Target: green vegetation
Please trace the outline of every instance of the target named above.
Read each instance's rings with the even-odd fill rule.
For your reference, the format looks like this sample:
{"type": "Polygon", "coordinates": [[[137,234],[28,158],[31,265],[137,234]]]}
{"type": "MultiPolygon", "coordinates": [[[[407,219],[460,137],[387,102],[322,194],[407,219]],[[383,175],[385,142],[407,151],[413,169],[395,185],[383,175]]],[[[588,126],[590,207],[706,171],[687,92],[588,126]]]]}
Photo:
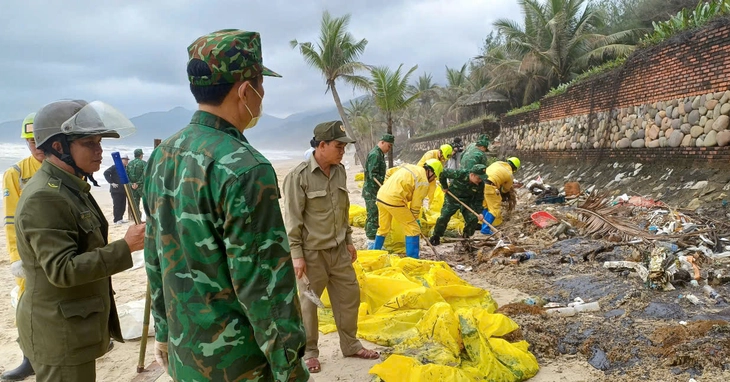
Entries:
{"type": "Polygon", "coordinates": [[[471,120],[455,125],[449,127],[445,129],[425,134],[420,135],[417,137],[422,139],[454,131],[460,130],[466,128],[471,127],[477,124],[481,124],[483,122],[498,122],[499,118],[492,114],[484,116],[475,118],[471,120]]]}
{"type": "Polygon", "coordinates": [[[644,45],[651,45],[656,44],[669,38],[674,35],[686,30],[697,28],[703,26],[716,17],[730,14],[730,0],[715,0],[708,2],[700,1],[693,10],[683,9],[666,21],[653,22],[653,32],[645,35],[641,42],[644,45]]]}
{"type": "Polygon", "coordinates": [[[533,102],[533,103],[519,108],[513,109],[506,113],[507,116],[510,116],[530,111],[537,110],[538,110],[540,106],[540,102],[538,101],[533,102]]]}

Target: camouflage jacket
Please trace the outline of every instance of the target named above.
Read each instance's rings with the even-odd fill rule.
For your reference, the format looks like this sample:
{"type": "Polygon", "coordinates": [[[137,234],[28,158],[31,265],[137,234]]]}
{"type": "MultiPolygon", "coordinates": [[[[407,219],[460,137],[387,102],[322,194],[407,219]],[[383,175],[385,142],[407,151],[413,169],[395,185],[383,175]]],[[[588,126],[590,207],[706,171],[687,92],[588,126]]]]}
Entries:
{"type": "Polygon", "coordinates": [[[482,164],[487,165],[487,157],[486,153],[478,149],[475,144],[470,144],[465,150],[461,158],[460,167],[463,169],[470,169],[476,164],[482,164]]]}
{"type": "Polygon", "coordinates": [[[469,177],[470,171],[465,169],[456,170],[450,169],[444,169],[441,174],[439,180],[442,187],[447,184],[449,191],[462,201],[471,200],[475,198],[483,197],[484,183],[477,184],[479,185],[470,182],[469,177]],[[447,183],[447,179],[452,179],[451,185],[447,183]]]}
{"type": "Polygon", "coordinates": [[[144,207],[148,217],[145,244],[145,258],[151,293],[157,340],[168,343],[170,375],[177,381],[305,381],[310,377],[301,359],[306,341],[288,241],[278,202],[279,194],[276,175],[270,163],[248,143],[242,134],[227,121],[206,112],[196,111],[189,125],[163,142],[152,152],[144,176],[144,207]]]}
{"type": "Polygon", "coordinates": [[[138,183],[141,185],[143,182],[144,171],[146,163],[143,159],[135,158],[129,162],[126,169],[130,183],[138,183]]]}
{"type": "Polygon", "coordinates": [[[373,178],[377,179],[381,184],[384,182],[386,170],[385,158],[384,154],[378,146],[375,146],[370,152],[367,158],[364,173],[363,197],[368,197],[375,199],[380,186],[373,180],[373,178]]]}

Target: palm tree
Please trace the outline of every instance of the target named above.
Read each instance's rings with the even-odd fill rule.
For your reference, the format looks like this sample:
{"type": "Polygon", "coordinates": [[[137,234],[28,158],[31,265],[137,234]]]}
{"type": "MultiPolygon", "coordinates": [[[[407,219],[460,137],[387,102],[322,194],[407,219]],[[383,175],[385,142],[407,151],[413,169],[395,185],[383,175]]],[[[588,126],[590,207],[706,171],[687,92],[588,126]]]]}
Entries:
{"type": "Polygon", "coordinates": [[[433,82],[433,76],[429,73],[425,73],[419,77],[415,85],[408,85],[408,91],[410,95],[420,93],[420,98],[419,96],[418,103],[422,106],[430,106],[432,103],[435,96],[435,89],[439,86],[433,82]]]}
{"type": "Polygon", "coordinates": [[[512,20],[500,19],[493,24],[506,38],[508,43],[516,45],[525,53],[524,59],[532,60],[547,70],[549,85],[554,86],[568,81],[588,68],[591,61],[595,59],[602,60],[605,54],[628,55],[636,46],[619,43],[636,33],[632,30],[623,31],[608,35],[597,34],[597,27],[601,25],[601,11],[592,3],[585,4],[586,0],[549,0],[544,4],[536,0],[520,0],[519,3],[525,15],[523,27],[512,20]]]}
{"type": "MultiPolygon", "coordinates": [[[[326,92],[330,90],[348,135],[355,136],[344,109],[336,88],[336,81],[340,79],[357,88],[368,89],[369,83],[367,78],[355,74],[359,71],[368,70],[368,66],[358,61],[359,57],[364,51],[368,42],[365,38],[358,41],[347,31],[350,20],[349,14],[334,19],[326,10],[322,15],[319,40],[316,45],[310,42],[299,42],[295,39],[290,42],[291,48],[298,48],[305,61],[311,66],[319,70],[325,79],[327,87],[326,92]]],[[[365,155],[359,143],[355,143],[356,152],[361,164],[365,163],[365,155]]]]}
{"type": "Polygon", "coordinates": [[[372,127],[373,123],[372,116],[373,118],[373,107],[371,97],[363,98],[351,100],[348,107],[345,107],[345,111],[350,122],[354,130],[358,133],[360,137],[366,137],[369,133],[370,139],[370,144],[366,146],[366,151],[370,150],[374,144],[374,132],[372,127]]]}
{"type": "MultiPolygon", "coordinates": [[[[417,66],[412,67],[406,74],[401,74],[402,64],[394,72],[387,67],[376,67],[371,70],[371,74],[372,78],[370,86],[372,90],[374,102],[386,119],[387,129],[387,134],[393,134],[393,115],[394,113],[405,109],[420,96],[420,93],[413,94],[409,94],[408,89],[408,80],[411,75],[417,68],[417,66]]],[[[391,150],[388,155],[389,167],[393,167],[393,154],[391,150]]]]}

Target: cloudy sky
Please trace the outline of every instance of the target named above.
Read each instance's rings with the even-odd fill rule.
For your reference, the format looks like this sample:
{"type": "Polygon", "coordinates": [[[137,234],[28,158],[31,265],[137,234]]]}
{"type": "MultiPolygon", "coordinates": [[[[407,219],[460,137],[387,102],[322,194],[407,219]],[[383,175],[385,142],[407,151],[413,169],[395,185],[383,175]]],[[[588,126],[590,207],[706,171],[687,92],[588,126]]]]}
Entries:
{"type": "MultiPolygon", "coordinates": [[[[0,20],[0,121],[19,119],[49,102],[62,98],[100,99],[114,105],[130,117],[153,111],[164,111],[180,105],[193,110],[196,106],[188,90],[185,71],[188,45],[199,36],[219,29],[233,28],[257,31],[262,34],[264,63],[285,77],[266,80],[265,113],[281,117],[297,112],[330,105],[332,100],[319,73],[305,64],[297,51],[290,48],[289,40],[316,41],[322,12],[328,9],[335,17],[349,12],[352,16],[350,30],[356,38],[366,38],[369,42],[362,61],[368,64],[396,67],[402,63],[407,67],[419,65],[418,73],[431,72],[436,81],[443,83],[445,66],[458,67],[477,54],[485,36],[492,30],[492,21],[504,17],[518,19],[520,15],[516,0],[370,0],[364,1],[320,0],[197,0],[4,0],[0,20]]],[[[351,98],[354,93],[343,85],[339,90],[343,100],[351,98]]]]}

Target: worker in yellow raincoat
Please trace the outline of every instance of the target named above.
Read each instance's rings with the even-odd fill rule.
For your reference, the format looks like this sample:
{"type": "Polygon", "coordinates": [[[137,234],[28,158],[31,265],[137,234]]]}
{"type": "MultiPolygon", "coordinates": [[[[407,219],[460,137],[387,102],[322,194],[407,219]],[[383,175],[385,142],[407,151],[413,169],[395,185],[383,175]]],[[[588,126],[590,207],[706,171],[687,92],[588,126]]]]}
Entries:
{"type": "MultiPolygon", "coordinates": [[[[487,179],[484,186],[484,200],[483,205],[484,209],[482,213],[485,221],[489,223],[493,226],[498,226],[502,223],[501,208],[502,199],[501,194],[509,192],[512,188],[514,182],[513,175],[520,167],[520,160],[516,157],[511,157],[504,161],[495,162],[488,167],[486,171],[487,179]]],[[[485,234],[491,234],[491,231],[485,223],[482,228],[481,232],[485,234]]]]}
{"type": "Polygon", "coordinates": [[[423,201],[427,194],[430,185],[434,184],[443,170],[443,165],[438,159],[428,159],[423,166],[407,164],[401,166],[387,178],[377,194],[376,202],[379,213],[379,226],[375,240],[374,249],[381,250],[386,237],[390,230],[393,217],[404,227],[406,237],[405,238],[406,256],[419,259],[419,236],[421,231],[418,219],[423,201]]]}
{"type": "MultiPolygon", "coordinates": [[[[25,275],[23,271],[22,264],[17,248],[15,224],[15,212],[22,190],[25,185],[41,166],[44,156],[43,150],[36,148],[33,130],[35,113],[30,113],[23,121],[21,128],[21,138],[25,140],[31,155],[21,160],[5,171],[3,178],[3,202],[5,214],[4,225],[10,262],[10,272],[15,278],[19,288],[18,295],[18,300],[25,289],[25,275]]],[[[0,375],[1,380],[22,380],[35,373],[28,359],[24,356],[21,365],[0,375]]]]}
{"type": "Polygon", "coordinates": [[[436,159],[440,161],[443,167],[445,164],[451,157],[453,153],[453,149],[451,145],[447,144],[442,144],[439,149],[430,150],[425,153],[424,154],[417,164],[418,167],[423,167],[428,159],[436,159]]]}

